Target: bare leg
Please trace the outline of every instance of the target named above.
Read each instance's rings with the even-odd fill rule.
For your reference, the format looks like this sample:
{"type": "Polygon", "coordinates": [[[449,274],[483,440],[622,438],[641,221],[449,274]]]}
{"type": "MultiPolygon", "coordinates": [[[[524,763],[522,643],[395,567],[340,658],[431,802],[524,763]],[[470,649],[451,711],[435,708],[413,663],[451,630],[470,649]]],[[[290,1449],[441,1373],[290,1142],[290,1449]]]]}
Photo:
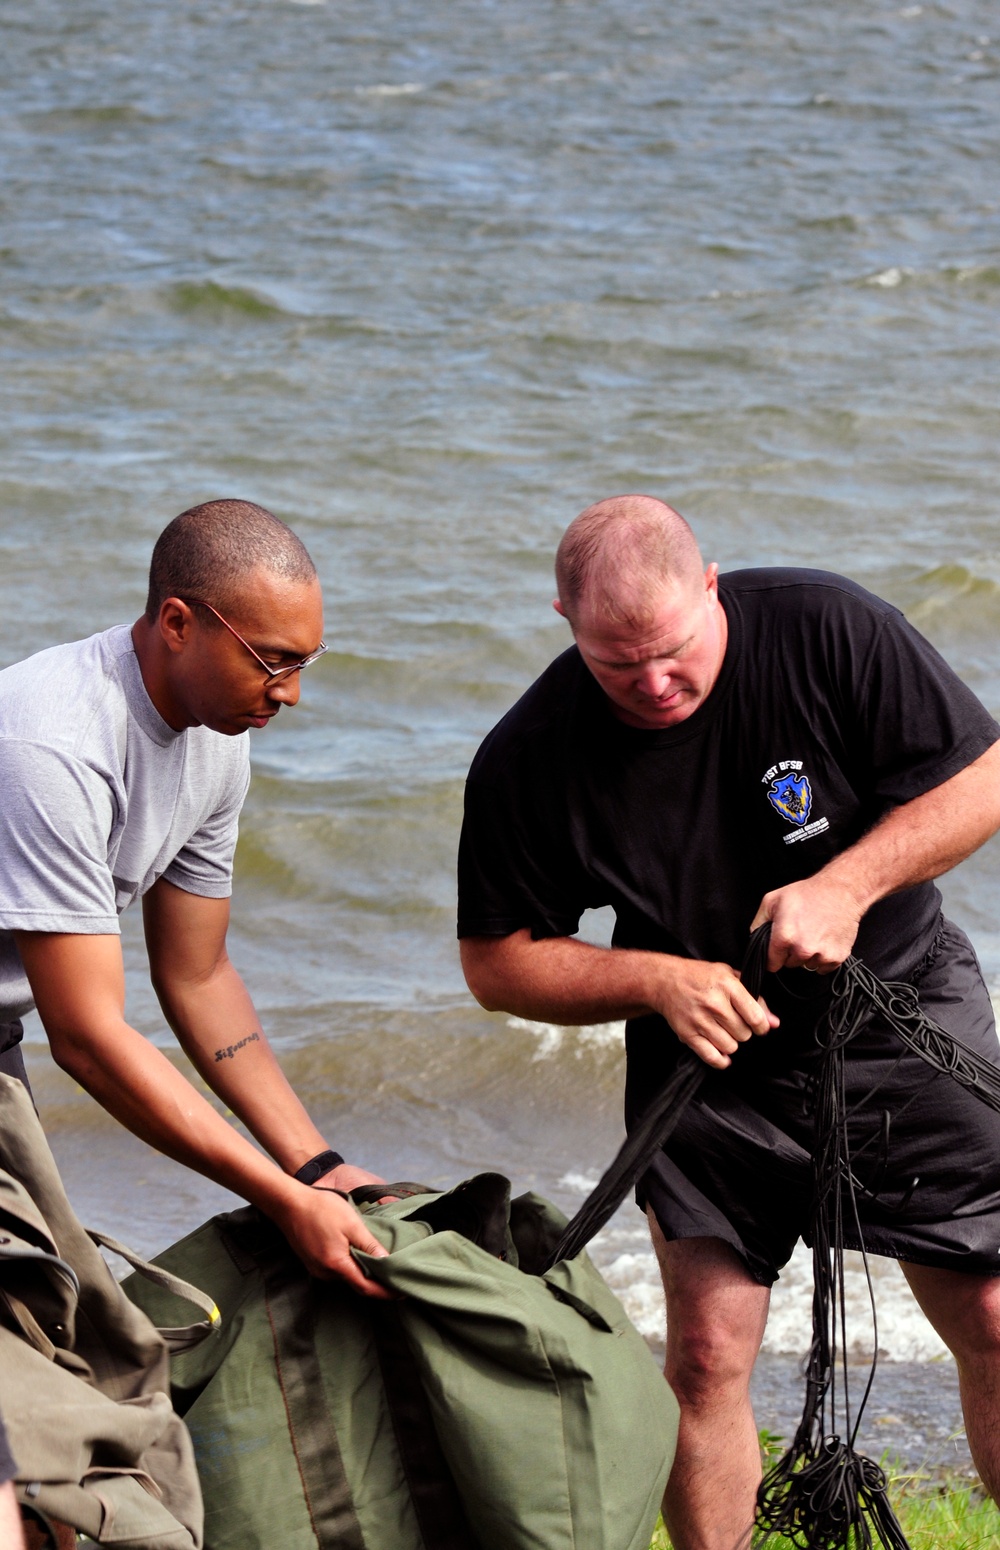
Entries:
{"type": "Polygon", "coordinates": [[[983,1482],[993,1499],[1000,1501],[1000,1277],[982,1276],[903,1263],[901,1267],[915,1296],[927,1318],[955,1356],[959,1374],[961,1396],[970,1451],[983,1482]]]}
{"type": "Polygon", "coordinates": [[[770,1292],[752,1279],[736,1252],[718,1239],[707,1238],[666,1241],[650,1212],[650,1227],[664,1283],[667,1307],[666,1374],[681,1408],[677,1452],[664,1499],[664,1517],[675,1550],[734,1550],[747,1543],[761,1471],[757,1432],[749,1396],[749,1380],[765,1328],[770,1292]]]}

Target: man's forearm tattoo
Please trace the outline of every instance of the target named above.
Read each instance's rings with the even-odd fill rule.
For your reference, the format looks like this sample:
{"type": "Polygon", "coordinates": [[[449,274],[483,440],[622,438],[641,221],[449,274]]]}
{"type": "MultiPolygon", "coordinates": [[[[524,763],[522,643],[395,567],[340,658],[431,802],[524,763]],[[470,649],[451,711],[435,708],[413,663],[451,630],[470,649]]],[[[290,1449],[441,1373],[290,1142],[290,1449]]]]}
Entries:
{"type": "Polygon", "coordinates": [[[247,1036],[235,1043],[215,1051],[215,1061],[220,1062],[234,1057],[235,1053],[251,1043],[260,1041],[260,1033],[255,1030],[247,1036]]]}

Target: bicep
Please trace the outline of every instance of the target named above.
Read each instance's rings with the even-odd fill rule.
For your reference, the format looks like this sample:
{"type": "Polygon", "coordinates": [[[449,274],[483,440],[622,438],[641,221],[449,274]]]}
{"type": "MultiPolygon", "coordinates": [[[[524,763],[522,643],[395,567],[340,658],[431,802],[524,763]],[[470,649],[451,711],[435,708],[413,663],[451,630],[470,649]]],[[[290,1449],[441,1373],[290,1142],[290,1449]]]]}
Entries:
{"type": "Polygon", "coordinates": [[[40,1016],[50,1040],[57,1041],[63,1036],[78,1037],[123,1018],[125,987],[120,938],[116,935],[82,935],[15,931],[15,941],[40,1016]]]}
{"type": "Polygon", "coordinates": [[[151,977],[160,995],[173,983],[205,981],[227,960],[226,940],[230,911],[230,899],[207,897],[188,892],[162,877],[143,897],[144,927],[151,977]]]}

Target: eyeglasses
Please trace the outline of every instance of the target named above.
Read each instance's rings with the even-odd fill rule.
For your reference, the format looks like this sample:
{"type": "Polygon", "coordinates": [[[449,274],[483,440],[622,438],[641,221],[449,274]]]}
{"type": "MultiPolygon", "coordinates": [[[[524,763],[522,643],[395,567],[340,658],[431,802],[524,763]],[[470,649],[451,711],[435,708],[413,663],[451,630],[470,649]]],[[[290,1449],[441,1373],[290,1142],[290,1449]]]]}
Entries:
{"type": "Polygon", "coordinates": [[[327,644],[322,641],[317,649],[300,660],[275,669],[262,658],[259,654],[213,606],[200,599],[189,597],[182,600],[192,604],[205,608],[214,615],[254,658],[266,674],[265,686],[281,681],[313,663],[328,650],[327,644]]]}

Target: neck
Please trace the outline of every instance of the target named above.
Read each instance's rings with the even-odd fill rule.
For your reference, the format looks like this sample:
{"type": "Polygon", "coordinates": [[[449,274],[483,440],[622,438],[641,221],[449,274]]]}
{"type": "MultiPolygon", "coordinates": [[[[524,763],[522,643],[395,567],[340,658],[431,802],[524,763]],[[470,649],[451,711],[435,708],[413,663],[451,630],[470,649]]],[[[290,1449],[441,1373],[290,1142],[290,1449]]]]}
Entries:
{"type": "Polygon", "coordinates": [[[169,670],[170,655],[158,630],[143,615],[132,627],[131,636],[144,686],[154,707],[166,723],[175,731],[182,731],[198,723],[185,711],[173,689],[169,670]]]}

